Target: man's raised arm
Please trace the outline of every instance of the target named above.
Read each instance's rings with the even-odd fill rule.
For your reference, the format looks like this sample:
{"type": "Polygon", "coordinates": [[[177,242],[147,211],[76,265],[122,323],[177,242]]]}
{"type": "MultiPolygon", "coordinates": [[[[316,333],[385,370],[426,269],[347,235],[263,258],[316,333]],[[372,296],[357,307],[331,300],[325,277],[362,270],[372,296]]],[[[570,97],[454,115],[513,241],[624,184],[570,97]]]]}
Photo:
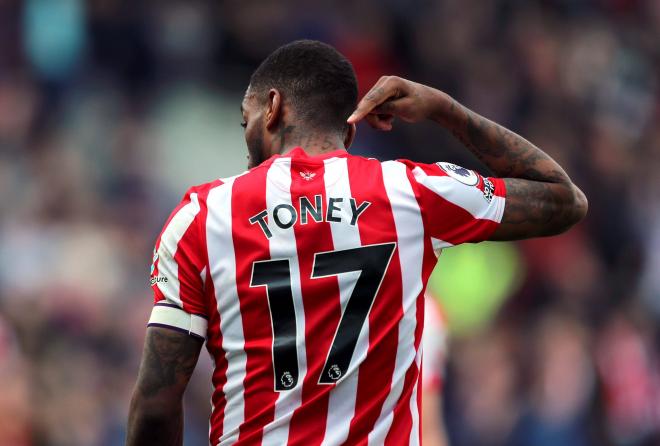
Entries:
{"type": "Polygon", "coordinates": [[[183,439],[183,418],[182,397],[196,364],[204,340],[171,329],[156,327],[148,327],[145,342],[143,356],[136,385],[131,402],[126,446],[181,446],[183,439]]]}
{"type": "Polygon", "coordinates": [[[348,120],[352,125],[364,117],[372,127],[382,130],[391,130],[393,118],[398,117],[408,122],[417,122],[427,118],[433,120],[448,130],[499,177],[504,178],[507,190],[506,203],[501,223],[491,237],[492,240],[510,240],[558,234],[565,231],[583,218],[587,211],[587,198],[556,162],[541,150],[517,134],[483,117],[459,104],[446,94],[433,88],[393,76],[387,76],[381,78],[360,102],[357,108],[348,120]]]}

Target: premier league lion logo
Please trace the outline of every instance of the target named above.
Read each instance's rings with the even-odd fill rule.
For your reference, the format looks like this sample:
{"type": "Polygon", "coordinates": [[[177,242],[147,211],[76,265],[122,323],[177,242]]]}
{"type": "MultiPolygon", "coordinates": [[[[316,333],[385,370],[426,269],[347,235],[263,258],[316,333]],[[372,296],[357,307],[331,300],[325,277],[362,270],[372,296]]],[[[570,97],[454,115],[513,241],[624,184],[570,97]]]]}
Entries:
{"type": "Polygon", "coordinates": [[[294,383],[293,377],[289,371],[285,371],[282,375],[281,380],[282,385],[286,388],[290,388],[294,383]]]}
{"type": "Polygon", "coordinates": [[[329,377],[334,381],[336,381],[340,378],[342,374],[341,370],[338,365],[334,364],[329,368],[328,373],[329,377]]]}
{"type": "Polygon", "coordinates": [[[460,182],[464,184],[470,186],[474,186],[478,184],[479,179],[477,174],[473,171],[451,163],[439,162],[435,164],[437,164],[447,175],[460,182]]]}

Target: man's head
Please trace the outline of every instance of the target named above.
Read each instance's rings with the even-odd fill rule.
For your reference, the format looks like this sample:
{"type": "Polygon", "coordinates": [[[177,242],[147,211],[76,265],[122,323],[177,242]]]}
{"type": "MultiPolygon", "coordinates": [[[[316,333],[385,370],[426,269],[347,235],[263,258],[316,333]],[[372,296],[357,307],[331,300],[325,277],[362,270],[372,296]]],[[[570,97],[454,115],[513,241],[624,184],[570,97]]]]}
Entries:
{"type": "Polygon", "coordinates": [[[243,123],[250,158],[248,167],[253,167],[284,149],[285,138],[292,135],[313,134],[339,136],[347,147],[350,143],[356,130],[345,121],[355,108],[357,101],[357,80],[352,66],[346,58],[331,46],[317,41],[299,40],[280,47],[268,56],[254,72],[242,103],[243,123]]]}

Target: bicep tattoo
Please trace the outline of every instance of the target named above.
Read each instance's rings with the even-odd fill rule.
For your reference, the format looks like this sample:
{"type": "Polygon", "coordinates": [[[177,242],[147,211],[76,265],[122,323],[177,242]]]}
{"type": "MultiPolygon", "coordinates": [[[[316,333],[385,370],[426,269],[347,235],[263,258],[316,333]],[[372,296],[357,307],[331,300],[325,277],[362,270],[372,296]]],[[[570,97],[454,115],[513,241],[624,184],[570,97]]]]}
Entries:
{"type": "Polygon", "coordinates": [[[494,235],[493,240],[512,240],[547,235],[554,235],[566,229],[568,222],[572,221],[571,214],[574,208],[565,204],[571,202],[573,193],[570,188],[563,184],[549,183],[507,178],[505,179],[507,194],[505,208],[501,223],[494,235]]]}
{"type": "Polygon", "coordinates": [[[183,392],[193,372],[197,362],[203,341],[186,334],[163,328],[150,327],[147,332],[139,379],[139,388],[145,396],[153,396],[164,390],[183,392]]]}

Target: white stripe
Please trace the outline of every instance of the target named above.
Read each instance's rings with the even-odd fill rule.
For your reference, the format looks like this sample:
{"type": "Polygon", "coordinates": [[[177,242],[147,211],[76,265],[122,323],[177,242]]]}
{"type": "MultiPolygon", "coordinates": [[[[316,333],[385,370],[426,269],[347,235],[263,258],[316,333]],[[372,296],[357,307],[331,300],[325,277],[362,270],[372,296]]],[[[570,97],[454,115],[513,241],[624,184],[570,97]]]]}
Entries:
{"type": "MultiPolygon", "coordinates": [[[[271,259],[290,259],[291,280],[296,322],[296,348],[298,356],[299,375],[297,384],[295,388],[279,393],[275,406],[274,420],[264,427],[262,445],[286,445],[288,440],[290,420],[295,409],[301,405],[303,383],[307,370],[305,336],[305,320],[300,279],[300,272],[295,235],[293,228],[283,229],[276,225],[273,220],[269,219],[268,224],[273,236],[269,240],[269,244],[271,259]]],[[[290,190],[291,180],[291,158],[279,158],[272,164],[267,173],[266,202],[269,215],[273,215],[274,209],[278,204],[287,204],[292,205],[290,190]]]]}
{"type": "Polygon", "coordinates": [[[207,238],[210,274],[213,281],[220,320],[220,328],[222,335],[222,347],[225,352],[227,363],[226,375],[227,379],[222,389],[226,399],[222,430],[223,434],[218,443],[223,446],[234,444],[238,438],[240,425],[244,422],[244,393],[243,382],[246,372],[246,355],[244,349],[245,342],[236,283],[236,275],[235,252],[233,243],[231,202],[234,177],[221,185],[211,190],[208,195],[207,238]]]}
{"type": "Polygon", "coordinates": [[[178,265],[174,258],[180,241],[194,220],[200,209],[197,193],[190,193],[190,202],[182,207],[172,218],[161,236],[159,247],[157,251],[158,257],[158,275],[167,278],[167,281],[157,282],[157,286],[167,300],[182,307],[180,295],[180,284],[178,276],[178,265]]]}
{"type": "Polygon", "coordinates": [[[491,220],[500,223],[504,210],[505,198],[494,195],[490,203],[486,200],[482,191],[475,186],[468,186],[453,178],[448,176],[429,176],[419,167],[414,167],[413,172],[414,176],[418,183],[426,187],[450,202],[462,208],[471,214],[474,218],[491,220]]]}
{"type": "MultiPolygon", "coordinates": [[[[351,421],[354,415],[358,380],[358,371],[357,366],[366,356],[369,346],[369,323],[364,323],[354,353],[345,378],[330,392],[326,423],[325,436],[321,446],[338,445],[344,443],[348,436],[351,421]]],[[[346,158],[332,158],[325,161],[326,207],[329,196],[349,198],[351,194],[346,158]]],[[[361,241],[358,226],[352,226],[345,223],[336,223],[330,222],[334,250],[348,249],[361,246],[361,241]]],[[[357,271],[338,275],[340,302],[342,315],[360,272],[357,271]]]]}
{"type": "MultiPolygon", "coordinates": [[[[383,445],[393,419],[393,412],[403,390],[405,375],[417,358],[414,342],[417,322],[417,300],[423,290],[422,277],[422,268],[424,245],[424,234],[422,217],[411,185],[408,179],[405,164],[393,161],[382,163],[383,176],[386,192],[392,207],[392,212],[396,229],[402,280],[402,297],[403,315],[398,327],[398,344],[392,380],[391,389],[382,407],[381,413],[369,437],[368,445],[383,445]]],[[[419,419],[417,404],[411,405],[413,429],[418,429],[415,424],[419,419]]]]}
{"type": "Polygon", "coordinates": [[[442,249],[447,248],[454,246],[454,245],[450,243],[443,240],[432,237],[431,236],[431,241],[434,253],[436,257],[439,257],[442,251],[442,249]]]}
{"type": "MultiPolygon", "coordinates": [[[[420,445],[421,441],[420,434],[420,416],[418,402],[418,389],[421,380],[419,378],[415,383],[410,400],[410,409],[412,417],[412,425],[409,442],[411,446],[415,446],[420,445]]],[[[418,373],[421,373],[422,368],[423,346],[421,342],[415,358],[415,362],[417,367],[418,373]]]]}
{"type": "Polygon", "coordinates": [[[200,276],[202,281],[202,284],[205,289],[206,285],[207,266],[204,266],[200,272],[200,276]]]}
{"type": "Polygon", "coordinates": [[[181,329],[186,331],[190,334],[194,334],[201,337],[206,338],[208,323],[206,319],[200,316],[188,313],[182,309],[156,304],[153,309],[148,324],[159,324],[181,329]]]}

